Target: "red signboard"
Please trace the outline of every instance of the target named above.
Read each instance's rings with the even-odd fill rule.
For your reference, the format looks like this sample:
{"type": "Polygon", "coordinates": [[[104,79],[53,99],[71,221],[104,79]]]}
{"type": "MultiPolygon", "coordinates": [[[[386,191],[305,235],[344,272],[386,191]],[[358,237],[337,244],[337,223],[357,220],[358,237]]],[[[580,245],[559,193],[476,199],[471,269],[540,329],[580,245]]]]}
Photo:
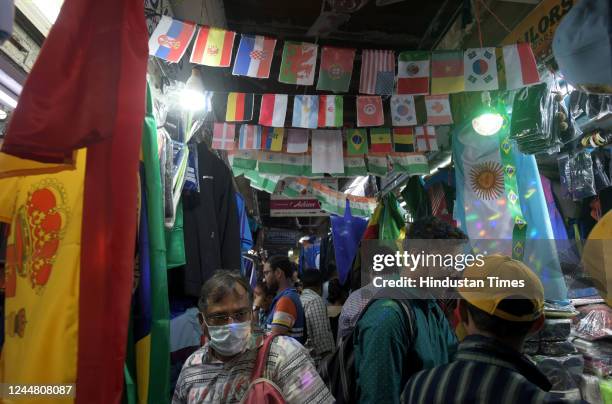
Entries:
{"type": "Polygon", "coordinates": [[[326,216],[329,214],[321,210],[320,202],[314,198],[288,198],[272,194],[270,202],[270,216],[275,217],[307,216],[326,216]]]}

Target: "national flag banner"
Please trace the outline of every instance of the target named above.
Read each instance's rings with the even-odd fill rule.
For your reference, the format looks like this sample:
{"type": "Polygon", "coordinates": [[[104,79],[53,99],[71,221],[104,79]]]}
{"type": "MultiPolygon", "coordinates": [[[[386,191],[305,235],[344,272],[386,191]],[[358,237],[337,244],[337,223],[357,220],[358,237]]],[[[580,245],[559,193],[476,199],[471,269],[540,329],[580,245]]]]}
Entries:
{"type": "Polygon", "coordinates": [[[275,151],[279,152],[282,151],[284,138],[285,128],[262,127],[262,149],[270,151],[275,151]]]}
{"type": "Polygon", "coordinates": [[[219,123],[214,123],[213,132],[212,148],[222,150],[233,150],[235,145],[235,124],[223,123],[219,123]]]}
{"type": "Polygon", "coordinates": [[[370,144],[369,153],[384,153],[393,152],[392,148],[391,131],[389,128],[374,128],[370,130],[370,144]]]}
{"type": "Polygon", "coordinates": [[[350,204],[351,214],[358,217],[367,218],[371,217],[377,205],[376,198],[360,197],[352,195],[348,197],[350,204]]]}
{"type": "Polygon", "coordinates": [[[317,85],[317,90],[322,91],[330,91],[335,93],[348,92],[350,84],[355,56],[355,49],[349,49],[324,46],[321,51],[321,63],[317,85]]]}
{"type": "Polygon", "coordinates": [[[292,127],[316,129],[318,125],[319,105],[318,96],[314,95],[298,95],[294,97],[292,127]]]}
{"type": "Polygon", "coordinates": [[[235,36],[235,32],[219,28],[215,28],[202,25],[199,29],[190,59],[191,63],[215,67],[228,67],[230,66],[235,36]]]}
{"type": "Polygon", "coordinates": [[[316,130],[312,132],[312,173],[326,173],[331,174],[344,173],[343,154],[343,146],[341,130],[316,130]]]}
{"type": "Polygon", "coordinates": [[[338,95],[319,95],[319,110],[318,127],[324,128],[327,127],[341,127],[343,124],[343,97],[338,95]]]}
{"type": "Polygon", "coordinates": [[[261,174],[256,171],[250,170],[246,170],[244,174],[246,178],[250,180],[250,186],[255,189],[266,192],[271,194],[274,193],[278,183],[280,179],[280,175],[261,174]]]}
{"type": "Polygon", "coordinates": [[[261,126],[245,124],[246,125],[241,125],[239,132],[239,149],[244,150],[257,150],[261,149],[262,130],[261,126]]]}
{"type": "Polygon", "coordinates": [[[257,171],[263,174],[283,174],[283,153],[265,152],[260,152],[258,156],[257,171]]]}
{"type": "Polygon", "coordinates": [[[257,158],[258,152],[254,150],[237,150],[233,151],[231,167],[235,168],[247,170],[254,170],[257,165],[257,158]]]}
{"type": "Polygon", "coordinates": [[[309,131],[305,129],[296,129],[290,128],[288,130],[287,153],[307,153],[308,149],[309,131]]]}
{"type": "Polygon", "coordinates": [[[387,155],[374,155],[368,154],[367,158],[367,162],[368,172],[373,175],[383,177],[387,175],[389,171],[389,165],[387,155]]]}
{"type": "Polygon", "coordinates": [[[410,152],[414,152],[414,129],[411,127],[403,127],[399,128],[393,128],[393,138],[394,148],[395,152],[405,153],[410,152]]]}
{"type": "Polygon", "coordinates": [[[356,104],[357,106],[357,126],[360,127],[383,126],[384,122],[384,112],[381,96],[357,96],[356,104]]]}
{"type": "Polygon", "coordinates": [[[367,129],[347,129],[346,131],[347,151],[349,155],[363,155],[368,153],[368,148],[367,129]]]}
{"type": "Polygon", "coordinates": [[[465,91],[489,91],[498,89],[498,76],[497,69],[495,48],[489,47],[487,48],[475,48],[467,49],[464,54],[464,77],[465,91]]]}
{"type": "Polygon", "coordinates": [[[432,95],[430,96],[425,96],[425,101],[427,113],[427,125],[451,125],[453,122],[449,99],[448,95],[432,95]]]}
{"type": "Polygon", "coordinates": [[[309,43],[285,41],[282,57],[279,78],[279,82],[290,84],[311,86],[314,82],[314,78],[318,49],[318,45],[309,43]]]}
{"type": "Polygon", "coordinates": [[[242,35],[235,60],[232,75],[245,76],[262,79],[268,79],[276,45],[276,39],[266,37],[257,35],[242,35]]]}
{"type": "Polygon", "coordinates": [[[287,179],[284,181],[285,185],[282,191],[282,195],[292,198],[296,198],[297,197],[302,196],[308,193],[308,189],[310,184],[310,180],[303,178],[295,178],[293,179],[287,179]]]}
{"type": "Polygon", "coordinates": [[[283,166],[283,175],[298,177],[303,175],[304,173],[306,163],[305,162],[308,157],[308,159],[311,157],[304,154],[283,154],[282,158],[283,166]]]}
{"type": "Polygon", "coordinates": [[[402,172],[411,175],[428,175],[430,172],[428,160],[425,155],[419,154],[403,155],[395,154],[390,155],[393,165],[394,171],[398,172],[402,172]]]}
{"type": "Polygon", "coordinates": [[[395,52],[386,50],[363,50],[361,60],[361,71],[359,92],[363,94],[390,95],[393,93],[395,74],[395,52]]]}
{"type": "Polygon", "coordinates": [[[431,95],[459,93],[465,90],[464,75],[464,58],[463,51],[433,51],[431,58],[431,95]]]}
{"type": "Polygon", "coordinates": [[[284,94],[264,94],[262,97],[260,108],[259,124],[264,126],[275,127],[284,127],[288,101],[288,95],[284,94]]]}
{"type": "Polygon", "coordinates": [[[505,69],[506,83],[507,90],[512,90],[538,83],[540,79],[535,58],[530,43],[517,43],[519,44],[508,45],[503,47],[503,57],[505,69]]]}
{"type": "Polygon", "coordinates": [[[414,97],[410,95],[393,95],[391,98],[391,110],[392,126],[413,126],[417,125],[417,118],[414,97]]]}
{"type": "Polygon", "coordinates": [[[431,151],[438,151],[437,139],[435,129],[433,126],[419,126],[415,128],[416,151],[420,152],[431,151]]]}
{"type": "Polygon", "coordinates": [[[254,94],[230,92],[227,98],[226,121],[230,122],[241,121],[251,121],[253,114],[254,94]]]}
{"type": "Polygon", "coordinates": [[[159,23],[153,32],[149,40],[149,54],[172,63],[178,63],[183,56],[194,35],[196,27],[194,23],[179,21],[167,16],[162,16],[159,23]]]}
{"type": "Polygon", "coordinates": [[[364,158],[363,156],[344,156],[344,176],[349,177],[363,176],[367,175],[367,169],[364,158]]]}
{"type": "Polygon", "coordinates": [[[421,95],[425,95],[429,94],[430,64],[430,53],[421,51],[407,51],[399,53],[398,62],[397,94],[421,95]]]}

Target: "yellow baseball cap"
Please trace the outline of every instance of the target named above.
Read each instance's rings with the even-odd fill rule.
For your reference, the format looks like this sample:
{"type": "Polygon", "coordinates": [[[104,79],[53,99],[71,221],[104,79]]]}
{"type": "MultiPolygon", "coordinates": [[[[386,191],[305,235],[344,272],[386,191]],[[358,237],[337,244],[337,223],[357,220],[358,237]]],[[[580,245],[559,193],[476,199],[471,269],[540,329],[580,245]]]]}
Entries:
{"type": "Polygon", "coordinates": [[[599,220],[590,233],[583,250],[582,259],[586,270],[592,278],[594,284],[599,291],[601,296],[605,299],[609,305],[612,304],[612,211],[610,211],[599,220]]]}
{"type": "Polygon", "coordinates": [[[458,288],[460,295],[470,304],[487,313],[508,321],[524,322],[533,321],[542,316],[544,309],[544,291],[542,283],[535,273],[523,263],[503,255],[490,255],[483,258],[484,264],[479,267],[476,263],[465,269],[463,279],[468,281],[462,287],[458,288]],[[497,307],[505,299],[525,299],[534,303],[532,312],[519,315],[511,314],[497,307]]]}

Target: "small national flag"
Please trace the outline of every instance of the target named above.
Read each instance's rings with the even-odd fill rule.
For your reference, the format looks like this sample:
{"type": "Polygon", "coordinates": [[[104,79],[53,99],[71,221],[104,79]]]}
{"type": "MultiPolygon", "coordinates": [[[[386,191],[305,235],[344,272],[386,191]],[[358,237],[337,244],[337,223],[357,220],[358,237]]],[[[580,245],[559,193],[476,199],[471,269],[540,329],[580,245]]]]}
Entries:
{"type": "Polygon", "coordinates": [[[498,81],[495,48],[491,47],[487,48],[477,48],[467,49],[464,54],[464,75],[465,91],[485,91],[498,89],[498,81]]]}
{"type": "Polygon", "coordinates": [[[319,95],[319,108],[318,127],[341,127],[343,124],[343,97],[336,95],[319,95]]]}
{"type": "Polygon", "coordinates": [[[213,135],[212,148],[222,150],[233,150],[235,143],[235,124],[223,123],[214,123],[213,135]]]}
{"type": "Polygon", "coordinates": [[[340,174],[344,173],[343,152],[343,144],[340,130],[316,130],[312,132],[312,172],[317,173],[340,174]]]}
{"type": "Polygon", "coordinates": [[[317,90],[331,91],[336,93],[343,92],[347,92],[349,89],[352,73],[355,54],[355,49],[347,49],[324,46],[321,51],[321,64],[317,86],[317,90]]]}
{"type": "Polygon", "coordinates": [[[391,132],[389,128],[374,128],[370,130],[370,146],[369,153],[385,153],[392,152],[391,132]]]}
{"type": "Polygon", "coordinates": [[[431,72],[431,95],[442,94],[449,94],[461,92],[465,90],[464,81],[464,60],[462,51],[435,51],[432,53],[431,72]]]}
{"type": "Polygon", "coordinates": [[[434,126],[419,126],[415,128],[416,149],[418,152],[433,151],[438,151],[437,140],[434,126]]]}
{"type": "Polygon", "coordinates": [[[262,36],[246,35],[242,35],[232,73],[234,75],[247,76],[262,79],[266,79],[269,77],[271,64],[273,59],[274,51],[276,43],[276,39],[269,38],[262,36]]]}
{"type": "Polygon", "coordinates": [[[283,154],[281,153],[260,152],[258,158],[257,171],[262,174],[281,174],[283,171],[283,154]]]}
{"type": "Polygon", "coordinates": [[[262,147],[264,150],[275,151],[282,151],[284,136],[285,128],[262,127],[262,147]]]}
{"type": "Polygon", "coordinates": [[[357,126],[361,127],[380,126],[384,124],[384,116],[381,96],[357,96],[357,126]]]}
{"type": "Polygon", "coordinates": [[[403,94],[418,95],[429,94],[430,56],[429,52],[415,51],[400,52],[398,66],[398,71],[397,94],[403,94]]]}
{"type": "Polygon", "coordinates": [[[232,122],[235,121],[251,121],[253,113],[254,95],[252,94],[229,92],[227,100],[226,121],[232,122]]]}
{"type": "Polygon", "coordinates": [[[235,36],[235,32],[217,28],[203,26],[199,28],[190,61],[191,63],[217,67],[230,67],[234,40],[235,36]]]}
{"type": "Polygon", "coordinates": [[[359,92],[363,94],[391,95],[393,91],[395,71],[395,54],[393,51],[379,50],[364,50],[362,53],[362,58],[360,82],[359,92]]]}
{"type": "Polygon", "coordinates": [[[249,150],[237,150],[233,155],[231,164],[233,168],[237,169],[252,170],[256,169],[257,161],[257,151],[249,150]]]}
{"type": "Polygon", "coordinates": [[[377,176],[383,177],[387,175],[389,171],[389,164],[388,159],[386,155],[367,155],[367,163],[368,173],[377,176]]]}
{"type": "Polygon", "coordinates": [[[294,97],[292,127],[316,129],[318,124],[318,112],[319,105],[318,96],[314,95],[298,95],[294,97]]]}
{"type": "Polygon", "coordinates": [[[368,150],[367,129],[346,129],[347,145],[347,151],[349,155],[362,155],[367,154],[368,150]]]}
{"type": "Polygon", "coordinates": [[[367,175],[367,170],[364,158],[363,156],[344,156],[344,176],[348,177],[359,176],[363,176],[367,175]]]}
{"type": "Polygon", "coordinates": [[[257,125],[253,125],[245,124],[246,125],[241,125],[239,133],[239,149],[244,150],[257,150],[261,149],[262,131],[261,127],[257,125]]]}
{"type": "Polygon", "coordinates": [[[505,68],[506,80],[506,85],[508,90],[512,90],[540,82],[540,79],[535,58],[531,47],[529,43],[520,43],[512,45],[503,46],[503,56],[505,68]]]}
{"type": "Polygon", "coordinates": [[[284,127],[288,100],[288,95],[284,94],[263,94],[260,109],[259,124],[265,126],[280,127],[284,127]]]}
{"type": "Polygon", "coordinates": [[[308,147],[309,131],[305,129],[288,129],[287,153],[305,153],[308,151],[308,147]]]}
{"type": "Polygon", "coordinates": [[[172,63],[178,63],[184,54],[195,32],[195,24],[192,23],[175,20],[167,16],[162,16],[160,21],[149,40],[149,54],[157,57],[172,63]]]}
{"type": "Polygon", "coordinates": [[[391,108],[392,126],[413,126],[417,125],[417,120],[414,97],[409,95],[395,95],[391,97],[391,108]]]}
{"type": "Polygon", "coordinates": [[[298,177],[304,174],[306,164],[306,160],[309,156],[302,154],[283,154],[283,172],[282,170],[283,175],[292,176],[298,177]]]}
{"type": "Polygon", "coordinates": [[[414,152],[414,129],[411,127],[404,127],[400,128],[393,128],[393,138],[394,148],[395,152],[414,152]]]}
{"type": "Polygon", "coordinates": [[[434,95],[430,96],[425,96],[425,101],[427,113],[427,125],[449,125],[453,123],[448,95],[434,95]]]}
{"type": "Polygon", "coordinates": [[[313,85],[318,49],[318,45],[309,43],[286,41],[284,45],[279,77],[279,82],[288,84],[307,85],[313,85]]]}
{"type": "Polygon", "coordinates": [[[402,172],[406,173],[410,175],[426,175],[430,173],[428,159],[423,155],[418,154],[416,155],[392,155],[391,159],[393,163],[394,171],[402,172]]]}

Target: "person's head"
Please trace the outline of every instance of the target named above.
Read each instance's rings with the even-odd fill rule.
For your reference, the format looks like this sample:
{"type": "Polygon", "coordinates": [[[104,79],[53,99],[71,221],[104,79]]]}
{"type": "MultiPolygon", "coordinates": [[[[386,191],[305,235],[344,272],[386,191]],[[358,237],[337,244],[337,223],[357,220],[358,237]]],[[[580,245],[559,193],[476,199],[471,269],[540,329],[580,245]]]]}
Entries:
{"type": "Polygon", "coordinates": [[[270,293],[269,289],[263,280],[257,281],[257,282],[253,292],[254,298],[254,305],[267,311],[269,308],[274,297],[274,294],[270,293]]]}
{"type": "Polygon", "coordinates": [[[245,348],[251,333],[251,323],[253,296],[248,282],[237,272],[221,270],[216,272],[202,287],[198,304],[199,312],[199,318],[205,333],[210,339],[210,345],[216,353],[223,357],[231,357],[243,351],[245,348]]]}
{"type": "Polygon", "coordinates": [[[348,293],[342,286],[337,278],[333,278],[335,279],[330,279],[328,289],[328,301],[333,305],[343,305],[348,297],[348,293]]]}
{"type": "Polygon", "coordinates": [[[275,294],[279,291],[292,286],[293,265],[286,256],[278,255],[271,257],[264,265],[263,273],[266,284],[271,292],[275,294]]]}
{"type": "Polygon", "coordinates": [[[409,226],[406,236],[406,239],[448,239],[467,240],[468,238],[466,234],[458,228],[450,224],[435,217],[426,217],[417,220],[409,226]]]}
{"type": "Polygon", "coordinates": [[[504,342],[520,350],[524,341],[529,334],[537,331],[543,325],[544,317],[544,292],[542,284],[538,277],[524,264],[507,256],[497,255],[493,255],[483,258],[484,264],[480,267],[475,264],[467,268],[464,273],[464,279],[476,281],[483,281],[485,286],[481,288],[459,288],[459,293],[463,299],[459,303],[461,318],[468,334],[479,334],[489,336],[504,342]],[[502,282],[513,282],[515,286],[508,284],[503,286],[502,282]]]}
{"type": "Polygon", "coordinates": [[[320,293],[321,288],[322,284],[322,279],[321,272],[316,269],[308,269],[303,272],[301,279],[303,284],[304,289],[310,289],[318,293],[320,293]]]}

